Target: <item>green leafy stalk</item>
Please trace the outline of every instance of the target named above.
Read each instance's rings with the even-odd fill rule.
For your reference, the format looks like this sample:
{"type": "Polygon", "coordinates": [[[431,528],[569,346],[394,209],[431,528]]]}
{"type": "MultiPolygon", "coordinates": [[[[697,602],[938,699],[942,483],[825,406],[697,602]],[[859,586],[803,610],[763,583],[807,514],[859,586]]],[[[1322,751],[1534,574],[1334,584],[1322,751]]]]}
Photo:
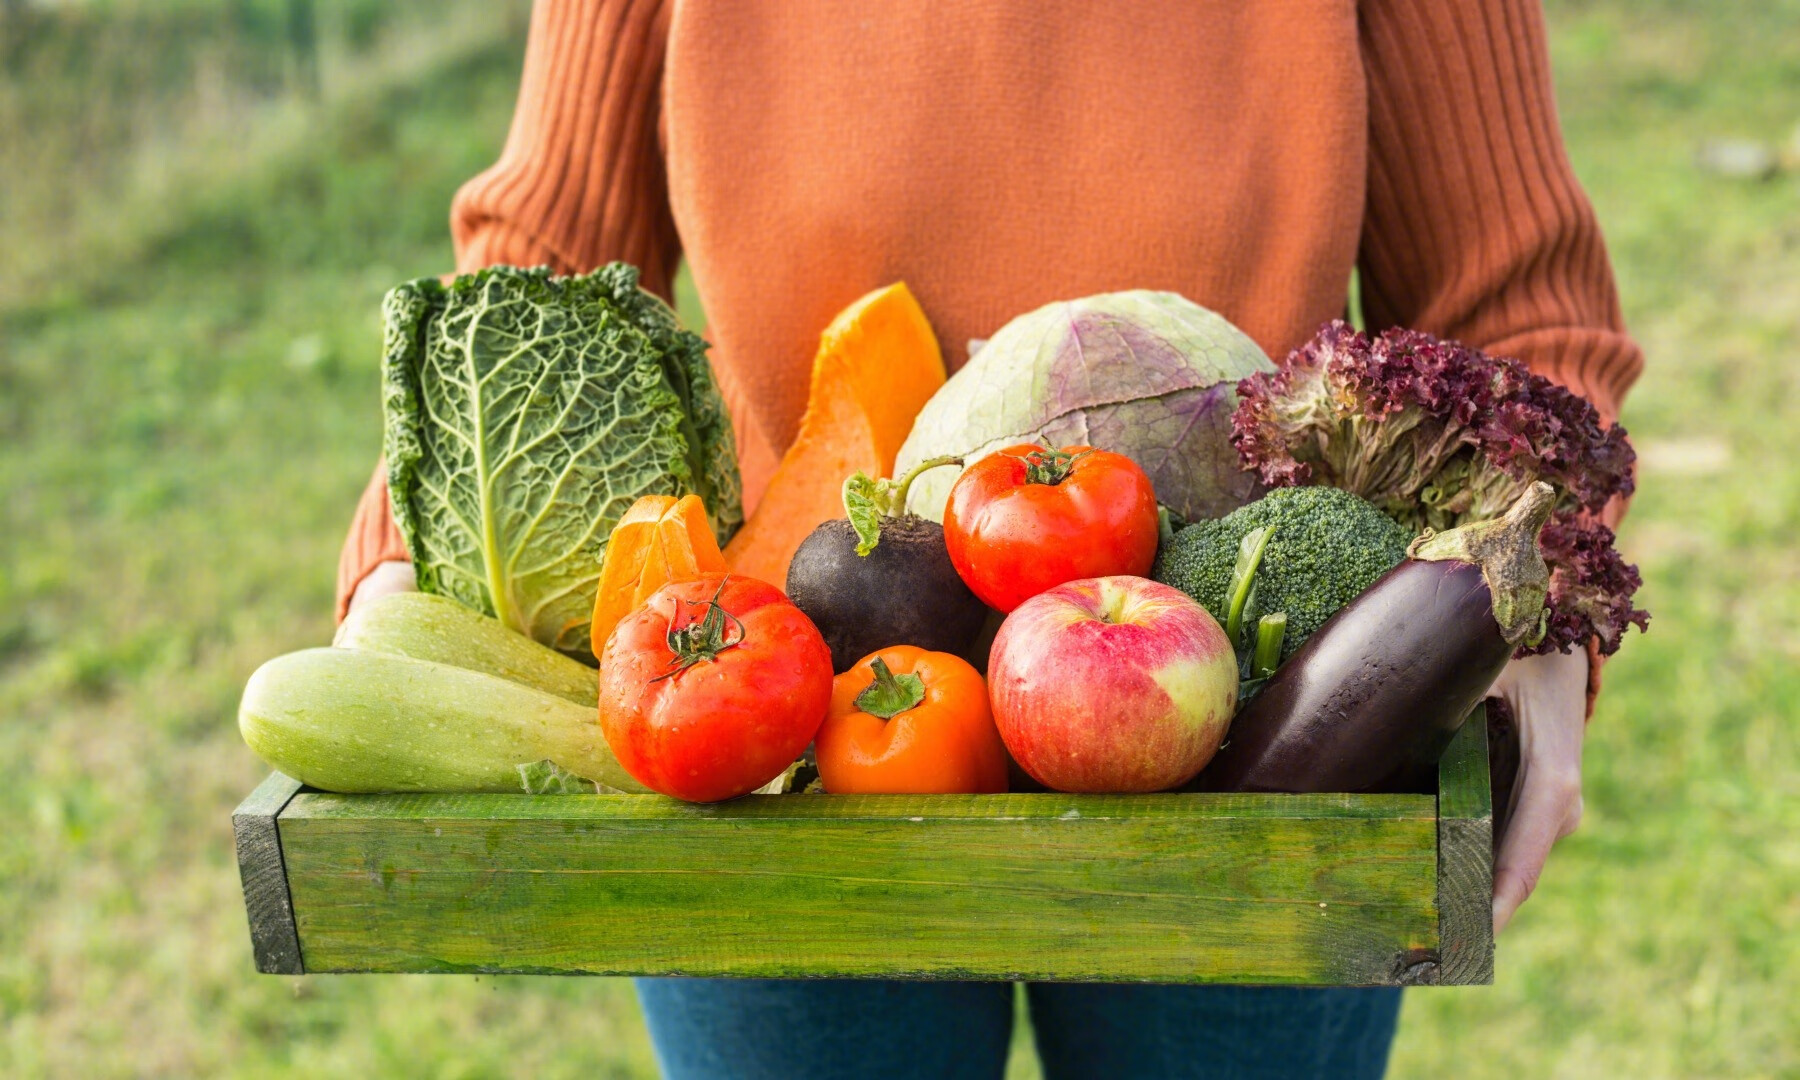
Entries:
{"type": "Polygon", "coordinates": [[[845,480],[842,495],[847,517],[858,538],[856,551],[859,556],[867,556],[879,544],[881,523],[884,519],[904,515],[909,490],[914,479],[924,471],[946,465],[962,465],[962,458],[954,456],[942,456],[923,461],[911,469],[898,480],[872,478],[860,470],[845,480]]]}
{"type": "Polygon", "coordinates": [[[894,675],[883,659],[878,656],[873,662],[874,681],[857,696],[854,704],[861,711],[888,721],[924,701],[925,691],[923,680],[915,674],[894,675]]]}
{"type": "Polygon", "coordinates": [[[1258,679],[1265,678],[1273,673],[1279,664],[1287,627],[1287,618],[1285,612],[1276,612],[1262,617],[1258,620],[1251,664],[1251,677],[1258,679]]]}
{"type": "Polygon", "coordinates": [[[1158,503],[1158,536],[1159,548],[1168,544],[1172,541],[1176,533],[1187,526],[1188,522],[1166,504],[1158,503]]]}
{"type": "Polygon", "coordinates": [[[1235,649],[1243,644],[1243,616],[1252,594],[1256,573],[1270,539],[1274,533],[1274,526],[1264,526],[1247,532],[1240,542],[1238,555],[1227,591],[1227,614],[1225,628],[1228,639],[1235,649]]]}

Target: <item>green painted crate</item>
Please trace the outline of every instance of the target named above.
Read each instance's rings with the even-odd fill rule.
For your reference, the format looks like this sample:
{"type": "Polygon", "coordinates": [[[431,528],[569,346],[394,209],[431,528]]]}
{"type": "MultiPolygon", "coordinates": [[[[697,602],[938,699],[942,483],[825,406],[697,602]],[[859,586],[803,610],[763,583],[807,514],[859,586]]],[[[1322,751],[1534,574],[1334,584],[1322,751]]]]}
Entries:
{"type": "Polygon", "coordinates": [[[1484,717],[1477,712],[1444,756],[1438,795],[1250,795],[754,796],[715,806],[688,805],[656,796],[329,795],[275,773],[235,811],[234,824],[256,962],[265,973],[402,972],[926,978],[1343,985],[1477,984],[1493,980],[1491,815],[1484,717]]]}

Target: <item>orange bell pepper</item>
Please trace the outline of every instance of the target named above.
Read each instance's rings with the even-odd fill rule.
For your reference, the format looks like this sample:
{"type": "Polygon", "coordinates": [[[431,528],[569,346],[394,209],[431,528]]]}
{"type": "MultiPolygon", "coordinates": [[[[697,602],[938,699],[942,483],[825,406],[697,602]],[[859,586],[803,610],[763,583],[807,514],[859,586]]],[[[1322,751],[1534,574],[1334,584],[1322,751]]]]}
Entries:
{"type": "Polygon", "coordinates": [[[998,793],[1007,791],[1007,756],[991,714],[985,680],[969,663],[952,654],[928,651],[914,646],[894,646],[871,654],[834,679],[831,708],[815,739],[815,755],[823,787],[830,793],[913,793],[917,794],[998,793]]]}

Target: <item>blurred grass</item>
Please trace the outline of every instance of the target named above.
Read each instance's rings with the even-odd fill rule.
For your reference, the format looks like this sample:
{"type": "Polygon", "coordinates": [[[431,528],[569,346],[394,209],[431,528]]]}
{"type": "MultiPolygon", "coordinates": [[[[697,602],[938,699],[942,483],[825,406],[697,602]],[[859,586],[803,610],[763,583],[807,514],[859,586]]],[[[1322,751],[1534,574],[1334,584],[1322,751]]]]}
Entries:
{"type": "MultiPolygon", "coordinates": [[[[312,5],[315,41],[297,48],[288,5],[271,0],[0,5],[0,596],[0,1074],[11,1076],[219,1075],[644,1076],[653,1068],[627,983],[600,979],[255,976],[248,953],[227,814],[262,774],[230,723],[241,682],[261,659],[327,637],[332,568],[348,511],[378,449],[377,302],[388,285],[450,264],[445,211],[456,185],[492,160],[506,132],[521,54],[524,0],[407,5],[328,0],[312,5]]],[[[1570,152],[1607,227],[1631,322],[1651,361],[1624,414],[1643,454],[1642,491],[1623,532],[1657,621],[1612,664],[1588,751],[1587,816],[1502,944],[1495,988],[1410,994],[1395,1059],[1395,1075],[1676,1077],[1800,1075],[1800,558],[1800,438],[1790,420],[1800,399],[1800,175],[1751,184],[1695,169],[1695,145],[1720,134],[1786,141],[1800,117],[1800,2],[1552,1],[1553,49],[1570,152]]]]}
{"type": "Polygon", "coordinates": [[[1711,137],[1751,137],[1777,146],[1800,136],[1800,3],[1630,1],[1552,4],[1553,56],[1569,152],[1605,225],[1630,323],[1650,362],[1623,415],[1641,454],[1640,486],[1622,540],[1643,571],[1652,632],[1630,642],[1606,671],[1607,688],[1588,732],[1584,828],[1559,847],[1538,892],[1500,944],[1498,985],[1486,992],[1409,995],[1394,1073],[1427,1076],[1452,1059],[1476,1076],[1800,1076],[1800,564],[1794,538],[1800,526],[1800,364],[1800,176],[1793,170],[1763,183],[1725,179],[1694,168],[1696,146],[1711,137]]]}

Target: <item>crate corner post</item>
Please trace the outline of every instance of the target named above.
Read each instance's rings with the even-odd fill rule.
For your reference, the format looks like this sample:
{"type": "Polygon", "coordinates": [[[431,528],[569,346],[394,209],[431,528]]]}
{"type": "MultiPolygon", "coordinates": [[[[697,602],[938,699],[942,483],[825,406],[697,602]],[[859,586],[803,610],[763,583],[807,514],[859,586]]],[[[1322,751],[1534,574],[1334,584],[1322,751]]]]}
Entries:
{"type": "Polygon", "coordinates": [[[255,961],[260,973],[297,975],[304,973],[294,909],[292,905],[276,817],[301,788],[301,783],[277,771],[265,779],[233,813],[233,831],[255,961]]]}
{"type": "Polygon", "coordinates": [[[1485,985],[1493,983],[1495,942],[1492,928],[1493,828],[1485,707],[1478,707],[1456,736],[1440,762],[1438,823],[1439,839],[1438,893],[1441,931],[1439,965],[1435,981],[1445,985],[1485,985]]]}

